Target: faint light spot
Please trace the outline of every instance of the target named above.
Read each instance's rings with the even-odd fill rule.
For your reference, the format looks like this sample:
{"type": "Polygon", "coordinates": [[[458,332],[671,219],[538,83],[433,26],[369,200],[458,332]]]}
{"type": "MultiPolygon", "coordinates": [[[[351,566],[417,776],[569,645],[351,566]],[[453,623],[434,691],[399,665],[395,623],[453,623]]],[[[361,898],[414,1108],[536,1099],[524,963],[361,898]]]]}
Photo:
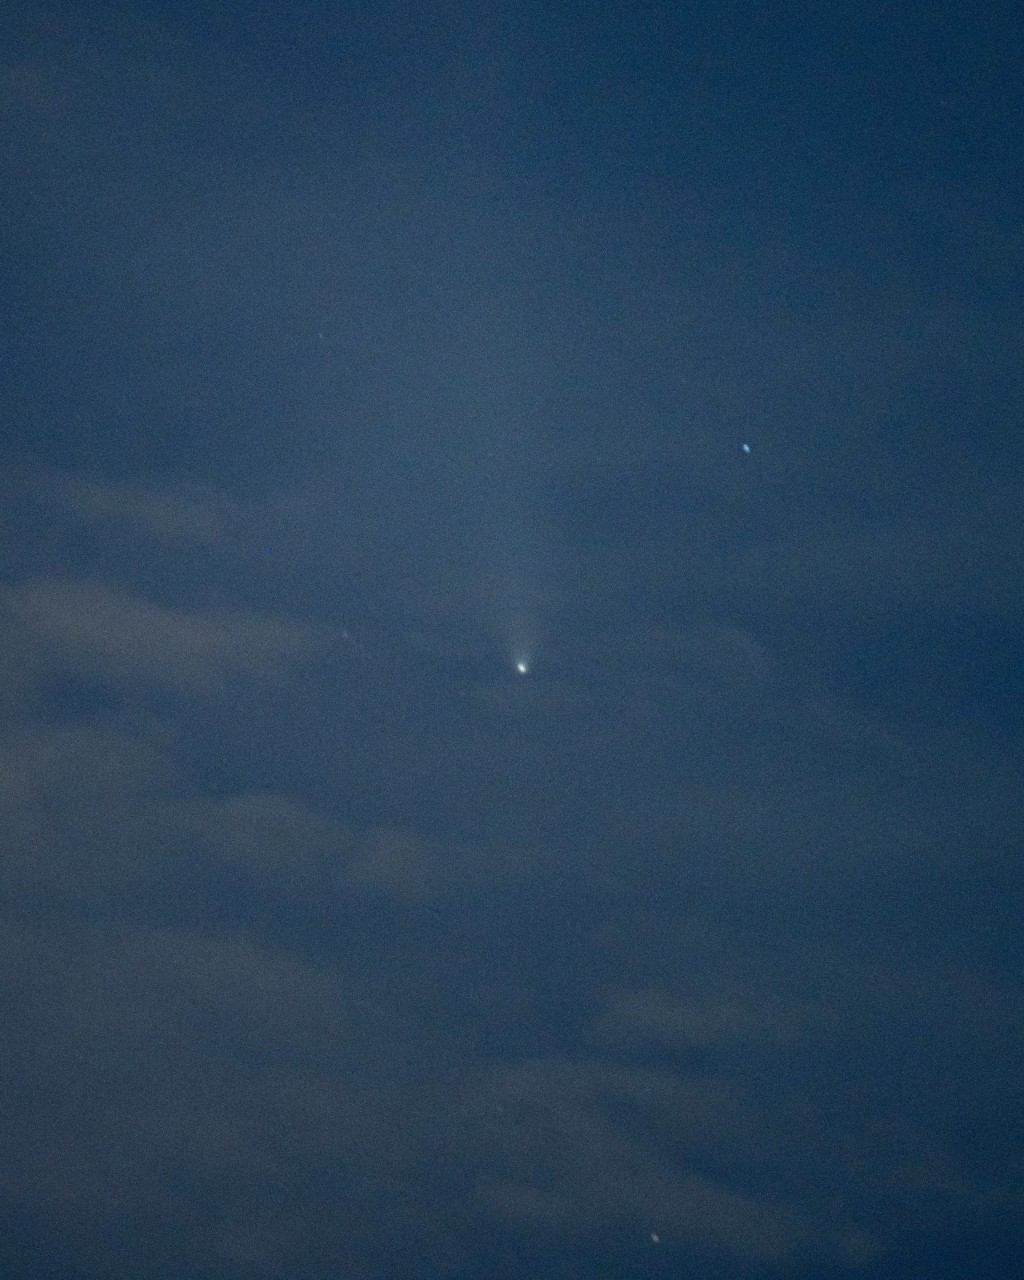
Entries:
{"type": "Polygon", "coordinates": [[[525,676],[529,670],[529,666],[527,662],[523,660],[520,660],[515,663],[515,668],[518,674],[525,676]]]}
{"type": "Polygon", "coordinates": [[[658,1234],[651,1232],[650,1239],[653,1244],[660,1244],[660,1237],[658,1234]]]}
{"type": "Polygon", "coordinates": [[[751,452],[751,446],[747,443],[742,443],[742,449],[744,453],[749,455],[751,452]]]}

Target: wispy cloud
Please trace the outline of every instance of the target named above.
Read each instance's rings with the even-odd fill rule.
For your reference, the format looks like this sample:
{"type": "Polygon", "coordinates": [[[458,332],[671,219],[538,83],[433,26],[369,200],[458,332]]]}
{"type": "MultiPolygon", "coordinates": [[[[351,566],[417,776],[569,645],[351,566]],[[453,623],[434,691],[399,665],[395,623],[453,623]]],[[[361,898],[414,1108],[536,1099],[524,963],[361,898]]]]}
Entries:
{"type": "Polygon", "coordinates": [[[228,608],[190,610],[162,605],[112,586],[81,581],[41,580],[7,589],[1,602],[16,641],[20,640],[33,665],[52,670],[63,668],[117,684],[144,681],[183,692],[200,693],[216,690],[232,677],[266,677],[285,668],[289,663],[316,655],[327,638],[324,632],[304,623],[228,608]]]}

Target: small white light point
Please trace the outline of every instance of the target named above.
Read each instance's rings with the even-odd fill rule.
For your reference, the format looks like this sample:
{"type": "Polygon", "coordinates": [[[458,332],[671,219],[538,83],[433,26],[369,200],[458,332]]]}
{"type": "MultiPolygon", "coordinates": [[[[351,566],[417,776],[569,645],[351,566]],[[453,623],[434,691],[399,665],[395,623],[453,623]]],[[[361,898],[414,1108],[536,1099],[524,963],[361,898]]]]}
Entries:
{"type": "Polygon", "coordinates": [[[747,443],[743,443],[741,447],[743,452],[748,455],[751,453],[751,446],[747,443]]]}
{"type": "Polygon", "coordinates": [[[529,670],[529,664],[524,660],[517,660],[515,664],[515,669],[518,674],[525,676],[529,670]]]}

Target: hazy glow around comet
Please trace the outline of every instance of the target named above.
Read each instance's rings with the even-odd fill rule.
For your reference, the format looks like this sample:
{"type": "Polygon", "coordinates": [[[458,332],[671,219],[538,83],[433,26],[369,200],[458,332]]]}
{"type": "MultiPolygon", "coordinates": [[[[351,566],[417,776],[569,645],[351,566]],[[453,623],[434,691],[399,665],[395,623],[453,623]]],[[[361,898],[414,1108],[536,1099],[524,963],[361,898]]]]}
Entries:
{"type": "MultiPolygon", "coordinates": [[[[531,416],[526,409],[528,378],[517,360],[510,360],[508,343],[494,339],[484,345],[479,360],[467,368],[460,407],[473,427],[467,456],[473,461],[467,490],[467,509],[477,520],[472,541],[477,566],[479,598],[487,616],[488,627],[515,674],[524,677],[531,673],[542,613],[542,558],[535,512],[544,495],[531,464],[531,416]]],[[[470,351],[488,334],[485,323],[468,347],[470,351]]]]}
{"type": "Polygon", "coordinates": [[[519,676],[526,676],[530,671],[532,664],[532,655],[531,646],[519,640],[511,645],[511,659],[514,670],[519,676]]]}

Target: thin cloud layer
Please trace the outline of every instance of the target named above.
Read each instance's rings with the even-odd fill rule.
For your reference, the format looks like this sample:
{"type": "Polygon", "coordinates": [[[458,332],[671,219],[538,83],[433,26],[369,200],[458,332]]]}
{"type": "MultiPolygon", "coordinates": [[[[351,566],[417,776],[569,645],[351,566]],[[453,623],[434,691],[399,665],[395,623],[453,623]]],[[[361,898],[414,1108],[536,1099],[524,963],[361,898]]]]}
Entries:
{"type": "Polygon", "coordinates": [[[199,694],[217,691],[234,677],[271,677],[295,661],[317,655],[324,642],[324,634],[308,624],[223,608],[198,611],[171,608],[100,583],[48,580],[7,589],[3,604],[13,636],[33,664],[47,671],[63,669],[121,686],[146,683],[184,693],[199,694]]]}
{"type": "Polygon", "coordinates": [[[109,525],[133,536],[178,546],[205,545],[213,547],[237,536],[245,515],[240,505],[227,494],[212,487],[188,483],[158,488],[132,484],[114,485],[83,476],[61,475],[40,486],[40,497],[64,506],[72,518],[87,524],[109,525]]]}

